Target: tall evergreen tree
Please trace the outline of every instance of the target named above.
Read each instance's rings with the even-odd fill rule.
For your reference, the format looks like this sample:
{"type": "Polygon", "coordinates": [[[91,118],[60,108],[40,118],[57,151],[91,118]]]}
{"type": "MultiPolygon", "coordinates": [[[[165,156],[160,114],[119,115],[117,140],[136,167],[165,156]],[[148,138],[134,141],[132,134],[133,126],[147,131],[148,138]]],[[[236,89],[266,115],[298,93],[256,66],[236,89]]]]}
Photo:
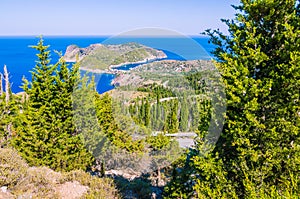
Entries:
{"type": "Polygon", "coordinates": [[[87,152],[80,138],[76,133],[73,120],[72,94],[76,83],[80,77],[79,71],[79,67],[76,63],[70,70],[63,59],[54,64],[50,64],[50,55],[49,46],[44,46],[42,37],[37,45],[32,47],[38,51],[36,65],[32,73],[32,78],[31,82],[25,79],[23,88],[29,97],[27,104],[29,105],[23,115],[24,118],[23,125],[18,128],[18,132],[13,141],[14,146],[18,149],[24,158],[28,161],[30,165],[44,165],[57,170],[86,169],[91,163],[93,159],[91,154],[87,152]]]}
{"type": "Polygon", "coordinates": [[[160,99],[161,97],[159,93],[157,93],[156,100],[156,122],[155,120],[156,125],[155,126],[157,130],[161,130],[163,125],[163,121],[165,121],[161,118],[163,118],[163,112],[162,110],[163,108],[160,102],[160,99]]]}
{"type": "Polygon", "coordinates": [[[120,117],[117,119],[123,119],[123,114],[120,113],[120,104],[116,103],[117,104],[113,104],[112,97],[107,94],[107,93],[103,95],[96,94],[96,113],[98,122],[101,130],[113,146],[114,146],[120,149],[124,149],[129,152],[137,151],[141,151],[144,147],[142,141],[138,140],[133,140],[132,136],[129,134],[132,132],[126,132],[125,130],[127,129],[121,129],[123,128],[118,125],[122,125],[119,120],[119,122],[118,123],[115,117],[120,117]]]}
{"type": "Polygon", "coordinates": [[[178,116],[177,118],[178,108],[178,102],[175,98],[175,100],[172,100],[171,104],[171,108],[166,119],[165,125],[164,129],[169,133],[174,133],[178,132],[179,127],[178,116]]]}
{"type": "Polygon", "coordinates": [[[185,95],[184,93],[183,98],[181,101],[180,116],[180,129],[182,132],[186,132],[188,129],[189,111],[187,99],[186,94],[185,95]]]}
{"type": "Polygon", "coordinates": [[[144,98],[142,98],[140,107],[139,112],[139,119],[141,124],[144,124],[145,112],[145,102],[144,98]]]}
{"type": "Polygon", "coordinates": [[[151,120],[150,118],[151,126],[152,130],[156,130],[157,124],[157,114],[156,116],[157,112],[157,104],[154,103],[151,107],[150,116],[151,114],[151,120]]]}
{"type": "MultiPolygon", "coordinates": [[[[226,36],[218,31],[208,31],[212,41],[217,46],[215,53],[218,62],[216,64],[222,75],[226,89],[227,106],[226,121],[220,138],[213,152],[207,156],[202,156],[190,154],[190,168],[189,185],[193,188],[194,196],[201,198],[297,198],[300,193],[300,138],[299,134],[300,116],[299,94],[300,82],[300,38],[299,1],[293,0],[242,0],[240,6],[233,6],[239,11],[234,20],[222,20],[228,25],[230,35],[226,36]]],[[[184,191],[185,187],[181,186],[178,190],[184,191]]]]}
{"type": "Polygon", "coordinates": [[[105,144],[106,138],[98,123],[97,116],[96,97],[98,94],[96,90],[95,91],[95,86],[94,77],[90,78],[86,73],[79,81],[74,89],[72,97],[73,101],[73,105],[74,113],[73,120],[76,127],[76,134],[79,134],[81,136],[84,143],[89,152],[90,152],[95,156],[93,157],[98,157],[102,151],[105,144]]]}
{"type": "Polygon", "coordinates": [[[145,114],[144,119],[144,124],[147,128],[150,124],[150,107],[151,109],[150,105],[148,97],[147,96],[144,106],[145,111],[144,109],[145,114]]]}

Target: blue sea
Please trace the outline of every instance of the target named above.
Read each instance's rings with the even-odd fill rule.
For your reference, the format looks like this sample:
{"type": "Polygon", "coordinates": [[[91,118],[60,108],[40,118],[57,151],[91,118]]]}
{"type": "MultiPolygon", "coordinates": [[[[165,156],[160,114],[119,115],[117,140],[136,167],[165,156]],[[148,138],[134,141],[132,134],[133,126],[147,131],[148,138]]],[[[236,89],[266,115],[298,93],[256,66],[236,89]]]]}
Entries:
{"type": "MultiPolygon", "coordinates": [[[[45,46],[46,45],[50,45],[52,63],[58,60],[58,55],[54,53],[54,50],[64,53],[68,45],[75,44],[81,47],[86,47],[93,43],[114,44],[118,44],[130,42],[136,42],[158,49],[163,50],[167,55],[166,59],[175,60],[188,60],[203,59],[207,60],[212,58],[211,50],[215,49],[213,45],[208,43],[209,38],[203,37],[186,37],[182,38],[172,37],[153,37],[149,38],[145,37],[121,37],[99,36],[100,37],[92,36],[43,36],[45,46]]],[[[3,73],[3,66],[6,65],[10,75],[11,88],[13,93],[21,92],[22,78],[24,77],[31,81],[31,72],[35,65],[36,55],[37,51],[29,46],[36,45],[39,39],[34,36],[0,36],[0,72],[3,73]]],[[[95,80],[98,92],[101,93],[105,92],[114,88],[111,83],[115,76],[111,74],[95,74],[95,80]]],[[[138,65],[137,63],[132,65],[124,65],[118,69],[127,70],[138,65]]],[[[84,74],[83,70],[80,74],[84,74]]]]}

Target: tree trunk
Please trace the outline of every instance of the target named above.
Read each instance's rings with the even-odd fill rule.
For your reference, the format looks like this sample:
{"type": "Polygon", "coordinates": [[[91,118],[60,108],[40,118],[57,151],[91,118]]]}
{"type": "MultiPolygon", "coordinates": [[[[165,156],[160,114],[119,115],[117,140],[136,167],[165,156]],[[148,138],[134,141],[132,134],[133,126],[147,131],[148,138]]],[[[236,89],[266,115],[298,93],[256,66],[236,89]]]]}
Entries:
{"type": "Polygon", "coordinates": [[[8,105],[10,95],[9,97],[9,93],[10,89],[9,86],[10,88],[9,83],[9,76],[6,65],[4,65],[4,74],[5,88],[5,92],[6,96],[5,94],[6,98],[5,96],[6,105],[8,105]]]}
{"type": "Polygon", "coordinates": [[[157,179],[157,184],[159,187],[159,183],[161,179],[161,174],[160,167],[156,168],[158,169],[157,172],[157,177],[158,181],[157,179]]]}
{"type": "Polygon", "coordinates": [[[3,92],[3,83],[2,85],[3,77],[3,76],[0,72],[0,96],[2,96],[3,92]]]}

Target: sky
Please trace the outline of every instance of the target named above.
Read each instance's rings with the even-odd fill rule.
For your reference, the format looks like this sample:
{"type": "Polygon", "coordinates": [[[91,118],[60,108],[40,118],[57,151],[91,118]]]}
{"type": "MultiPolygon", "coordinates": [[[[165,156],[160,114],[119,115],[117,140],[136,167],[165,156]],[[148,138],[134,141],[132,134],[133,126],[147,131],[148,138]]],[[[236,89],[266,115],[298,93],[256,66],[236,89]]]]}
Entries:
{"type": "Polygon", "coordinates": [[[114,35],[135,29],[144,28],[158,28],[172,30],[187,35],[197,35],[207,29],[215,29],[219,28],[223,33],[227,34],[227,26],[220,21],[221,18],[230,19],[234,17],[235,11],[230,5],[239,5],[239,0],[0,0],[0,35],[114,35]]]}

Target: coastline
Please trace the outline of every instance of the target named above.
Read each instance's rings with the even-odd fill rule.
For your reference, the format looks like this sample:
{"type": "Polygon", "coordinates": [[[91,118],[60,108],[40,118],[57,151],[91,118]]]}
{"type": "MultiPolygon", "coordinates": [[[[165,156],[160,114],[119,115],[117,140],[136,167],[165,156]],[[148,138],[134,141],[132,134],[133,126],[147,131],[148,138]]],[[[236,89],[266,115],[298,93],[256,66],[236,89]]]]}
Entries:
{"type": "Polygon", "coordinates": [[[132,62],[128,62],[122,63],[115,65],[111,65],[110,64],[109,69],[113,69],[124,66],[124,65],[135,64],[144,64],[150,62],[152,62],[167,58],[167,55],[163,55],[165,56],[152,56],[148,58],[146,58],[140,61],[132,62]]]}
{"type": "Polygon", "coordinates": [[[98,74],[104,73],[109,74],[116,74],[116,70],[115,72],[113,71],[108,70],[106,69],[107,70],[97,69],[91,69],[82,67],[78,68],[83,71],[90,72],[98,74]]]}
{"type": "Polygon", "coordinates": [[[128,65],[133,64],[139,64],[141,65],[149,63],[147,62],[161,61],[159,60],[164,59],[168,57],[165,55],[163,56],[156,57],[154,56],[150,58],[146,58],[143,60],[135,62],[127,62],[116,65],[111,65],[107,68],[109,69],[94,69],[82,67],[80,67],[80,70],[90,72],[99,74],[102,73],[112,74],[116,74],[121,71],[125,71],[123,70],[118,70],[117,68],[128,65]]]}

